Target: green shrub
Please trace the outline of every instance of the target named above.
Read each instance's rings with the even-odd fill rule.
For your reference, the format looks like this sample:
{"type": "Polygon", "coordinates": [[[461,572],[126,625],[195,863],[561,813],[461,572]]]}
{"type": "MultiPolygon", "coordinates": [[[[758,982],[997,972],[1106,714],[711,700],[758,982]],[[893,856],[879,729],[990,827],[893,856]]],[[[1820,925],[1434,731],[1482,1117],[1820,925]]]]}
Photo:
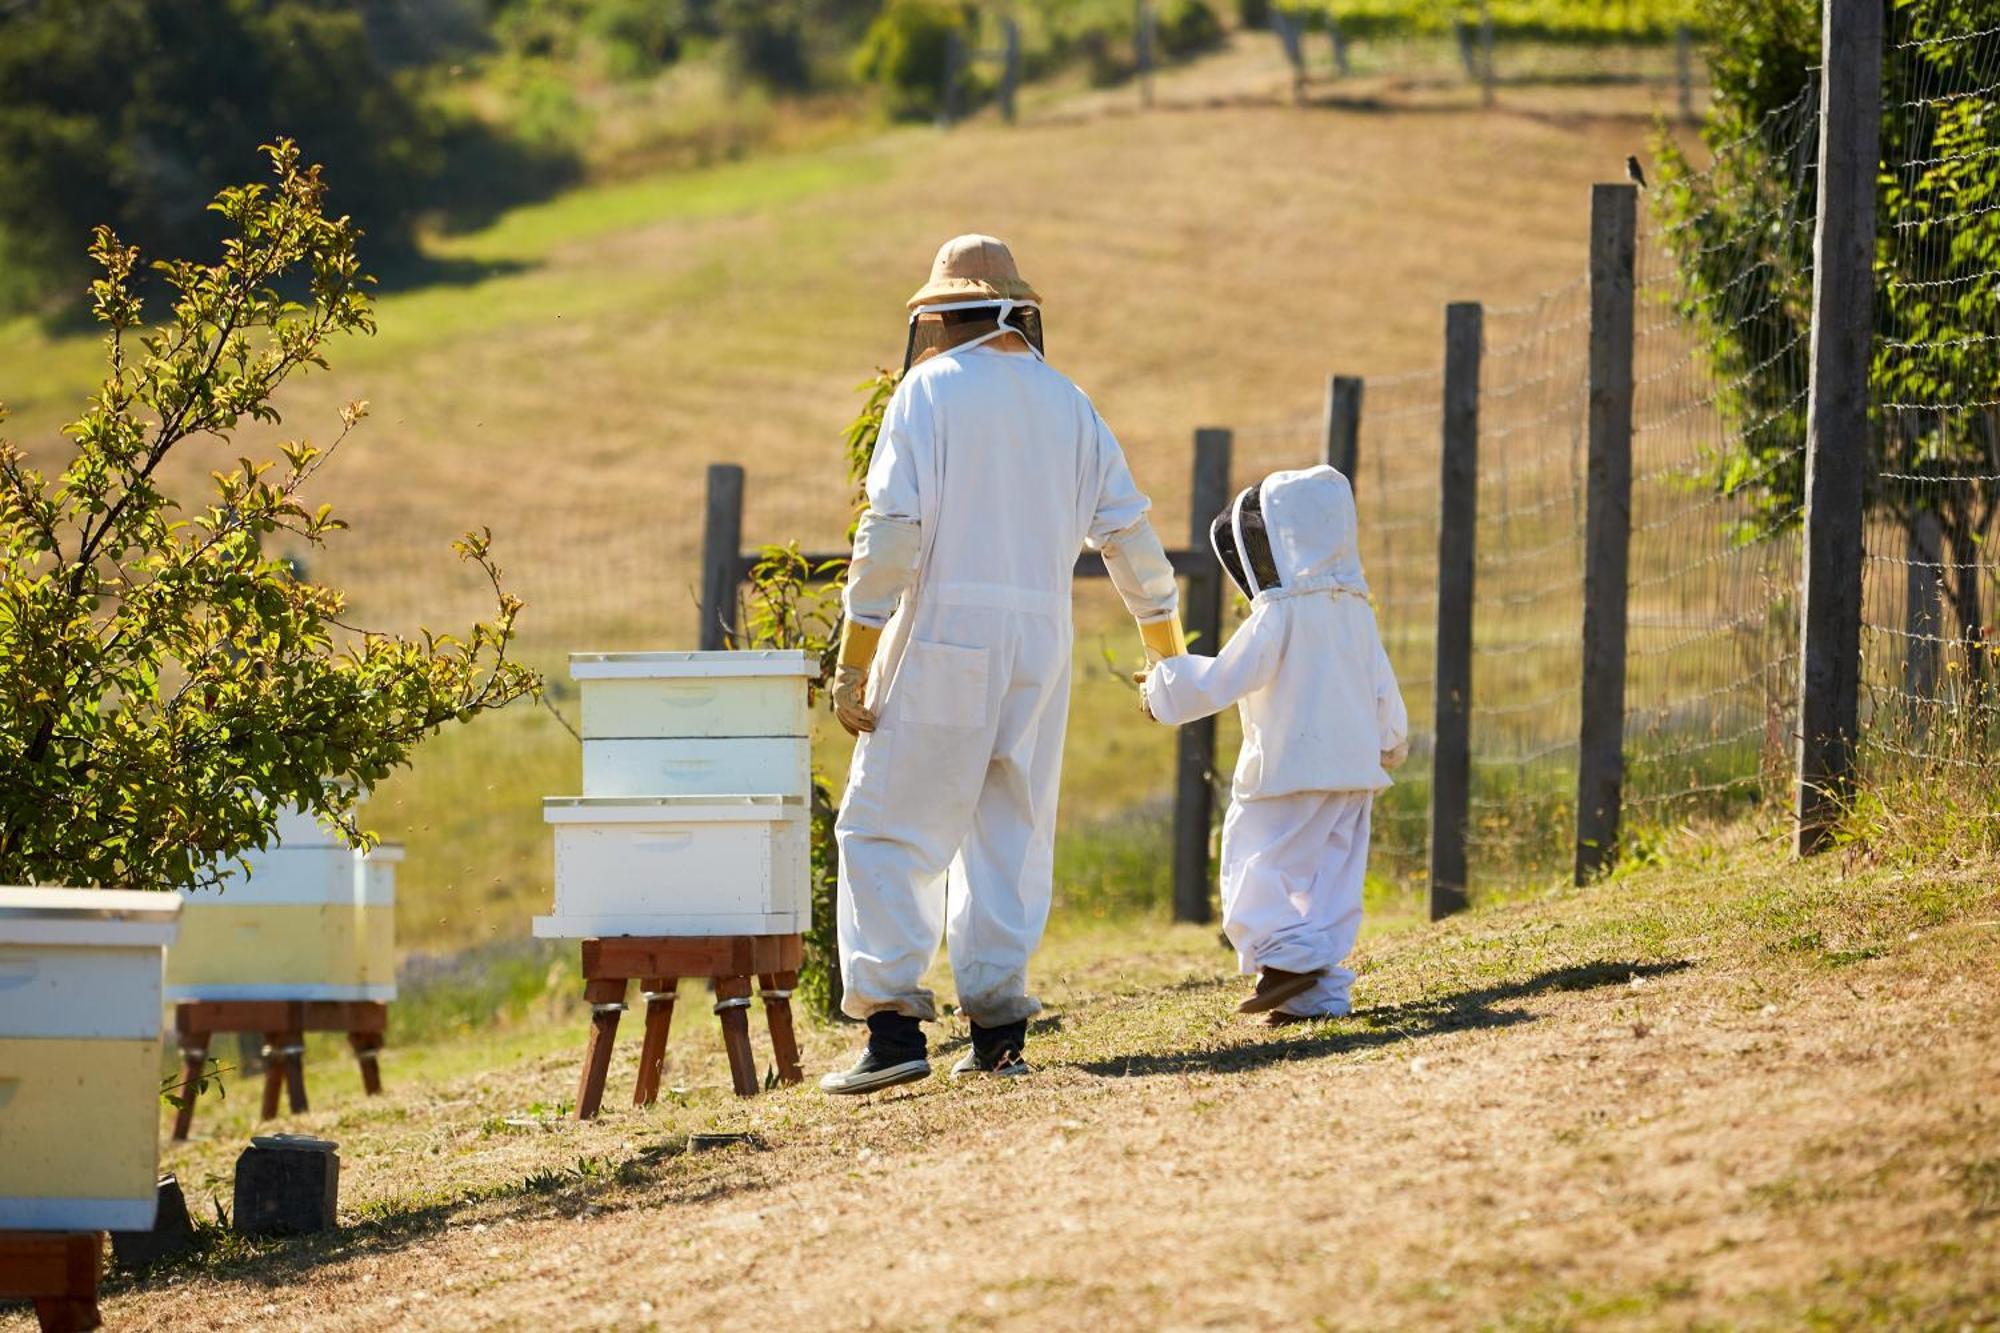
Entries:
{"type": "Polygon", "coordinates": [[[497,611],[462,637],[355,632],[340,592],[308,581],[266,545],[279,540],[319,547],[346,525],[326,506],[307,503],[307,488],[367,409],[357,401],[340,412],[340,433],[324,449],[298,438],[276,445],[282,464],[241,457],[196,483],[181,458],[225,459],[241,426],[277,424],[273,399],[290,376],[324,365],[329,340],[375,328],[351,223],[325,215],[325,181],[286,140],[269,149],[275,180],[221,191],[214,204],[230,233],[216,262],[156,262],[172,298],[163,325],[145,332],[133,283],[140,252],[100,225],[90,253],[103,272],[90,291],[105,337],[106,376],[66,432],[67,456],[52,477],[0,439],[0,881],[168,889],[215,886],[220,862],[269,843],[280,807],[293,804],[359,838],[353,811],[360,796],[408,761],[419,740],[540,689],[537,677],[511,657],[519,600],[503,591],[484,535],[468,534],[456,546],[491,583],[497,611]]]}
{"type": "Polygon", "coordinates": [[[1238,0],[1237,6],[1239,22],[1244,28],[1261,29],[1268,26],[1271,8],[1270,0],[1238,0]]]}
{"type": "Polygon", "coordinates": [[[930,118],[942,111],[953,37],[965,42],[971,35],[963,10],[946,0],[890,0],[867,30],[853,60],[856,77],[881,89],[889,112],[900,118],[930,118]]]}
{"type": "Polygon", "coordinates": [[[1161,54],[1169,58],[1183,58],[1214,49],[1221,44],[1223,37],[1221,24],[1212,8],[1203,0],[1166,0],[1159,10],[1156,21],[1157,38],[1161,54]]]}
{"type": "Polygon", "coordinates": [[[614,76],[625,78],[645,77],[672,63],[680,56],[684,37],[684,19],[681,6],[668,0],[601,0],[588,14],[585,27],[602,47],[606,65],[614,76]]]}

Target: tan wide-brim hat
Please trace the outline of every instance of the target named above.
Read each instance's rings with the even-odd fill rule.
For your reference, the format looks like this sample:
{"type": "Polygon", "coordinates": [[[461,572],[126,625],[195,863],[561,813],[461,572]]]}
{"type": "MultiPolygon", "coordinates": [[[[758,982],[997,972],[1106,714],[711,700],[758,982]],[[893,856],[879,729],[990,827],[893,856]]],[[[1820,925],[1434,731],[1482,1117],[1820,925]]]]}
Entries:
{"type": "Polygon", "coordinates": [[[930,278],[906,303],[912,312],[920,306],[987,299],[1040,303],[1039,294],[1021,277],[1011,252],[1003,242],[989,235],[969,234],[956,237],[942,245],[933,262],[930,278]]]}

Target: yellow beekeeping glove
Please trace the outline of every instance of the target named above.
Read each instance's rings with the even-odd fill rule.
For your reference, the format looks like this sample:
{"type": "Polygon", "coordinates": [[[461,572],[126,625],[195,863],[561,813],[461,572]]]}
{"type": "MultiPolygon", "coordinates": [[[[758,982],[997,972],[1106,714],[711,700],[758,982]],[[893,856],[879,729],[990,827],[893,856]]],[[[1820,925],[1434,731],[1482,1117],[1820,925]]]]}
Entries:
{"type": "Polygon", "coordinates": [[[843,627],[834,681],[830,693],[832,705],[837,719],[851,737],[875,730],[876,716],[864,703],[871,664],[883,632],[882,628],[862,625],[847,620],[843,627]]]}

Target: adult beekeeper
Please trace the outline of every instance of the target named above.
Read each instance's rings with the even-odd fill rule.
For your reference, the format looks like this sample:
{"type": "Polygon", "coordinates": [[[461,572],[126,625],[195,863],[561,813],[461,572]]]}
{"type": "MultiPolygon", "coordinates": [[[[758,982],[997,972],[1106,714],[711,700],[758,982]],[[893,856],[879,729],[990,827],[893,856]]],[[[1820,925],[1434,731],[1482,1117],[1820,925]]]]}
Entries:
{"type": "Polygon", "coordinates": [[[922,983],[943,934],[973,1044],[952,1074],[1023,1074],[1026,1021],[1040,1010],[1026,973],[1049,913],[1058,794],[1072,661],[1071,580],[1080,548],[1100,551],[1152,661],[1182,651],[1175,577],[1115,438],[1083,392],[1043,360],[1039,297],[1000,240],[972,234],[945,243],[925,284],[910,300],[905,375],[888,405],[870,468],[844,596],[845,620],[831,702],[842,725],[858,738],[837,828],[839,859],[838,926],[846,1012],[869,1023],[868,1047],[854,1067],[821,1080],[829,1093],[864,1093],[930,1074],[922,1022],[936,1018],[934,996],[922,983]]]}

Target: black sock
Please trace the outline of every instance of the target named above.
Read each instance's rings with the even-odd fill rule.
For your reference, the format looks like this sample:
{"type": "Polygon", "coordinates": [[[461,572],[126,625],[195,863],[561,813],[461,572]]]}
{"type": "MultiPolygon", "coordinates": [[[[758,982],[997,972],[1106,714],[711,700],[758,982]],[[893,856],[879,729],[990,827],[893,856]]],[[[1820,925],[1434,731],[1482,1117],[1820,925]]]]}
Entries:
{"type": "Polygon", "coordinates": [[[896,1011],[882,1011],[870,1015],[867,1020],[869,1031],[868,1047],[879,1063],[887,1065],[900,1064],[926,1057],[926,1040],[919,1020],[896,1011]]]}
{"type": "Polygon", "coordinates": [[[991,1068],[1003,1055],[1023,1053],[1027,1028],[1026,1019],[987,1028],[975,1022],[971,1025],[972,1042],[976,1057],[982,1067],[991,1068]]]}

